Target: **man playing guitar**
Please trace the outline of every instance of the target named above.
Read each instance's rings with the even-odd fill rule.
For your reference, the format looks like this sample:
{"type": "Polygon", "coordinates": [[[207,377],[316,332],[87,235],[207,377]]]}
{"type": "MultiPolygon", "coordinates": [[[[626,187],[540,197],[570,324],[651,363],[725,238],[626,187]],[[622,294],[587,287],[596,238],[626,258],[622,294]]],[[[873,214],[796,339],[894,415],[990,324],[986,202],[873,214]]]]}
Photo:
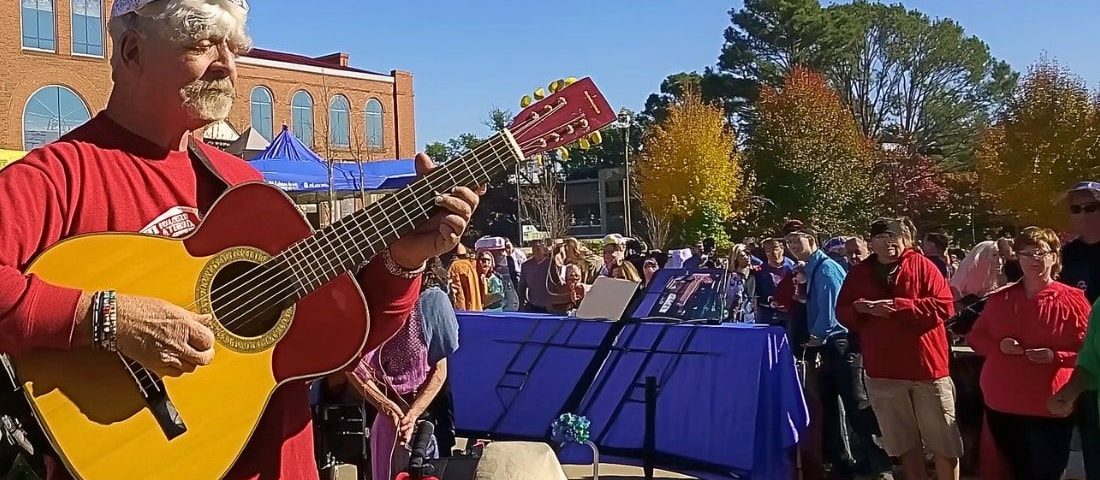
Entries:
{"type": "MultiPolygon", "coordinates": [[[[236,56],[250,48],[246,27],[247,0],[117,0],[108,26],[113,42],[111,61],[114,87],[105,110],[58,141],[29,153],[26,158],[0,171],[0,352],[18,354],[39,349],[71,349],[91,343],[93,298],[107,302],[93,293],[52,285],[35,276],[22,273],[37,255],[61,240],[78,235],[105,232],[135,232],[176,237],[186,236],[225,188],[262,177],[244,161],[192,139],[191,132],[227,117],[235,94],[236,56]]],[[[180,376],[212,361],[215,338],[207,324],[211,319],[161,300],[119,294],[111,307],[118,316],[111,340],[119,352],[162,376],[180,376]]],[[[403,237],[358,271],[373,319],[406,319],[419,291],[419,272],[427,259],[453,249],[478,203],[477,193],[462,187],[435,200],[445,210],[412,234],[403,237]]],[[[227,478],[317,478],[306,384],[296,381],[277,389],[254,435],[227,478]]],[[[422,174],[433,168],[429,157],[417,155],[417,170],[422,174]]],[[[53,461],[49,478],[67,478],[67,472],[53,461]]]]}

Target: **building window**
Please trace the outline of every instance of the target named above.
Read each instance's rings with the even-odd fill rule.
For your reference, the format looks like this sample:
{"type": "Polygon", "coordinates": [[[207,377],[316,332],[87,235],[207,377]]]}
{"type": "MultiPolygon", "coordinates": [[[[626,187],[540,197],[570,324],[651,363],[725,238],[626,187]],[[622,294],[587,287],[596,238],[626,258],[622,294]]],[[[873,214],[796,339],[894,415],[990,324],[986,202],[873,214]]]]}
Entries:
{"type": "Polygon", "coordinates": [[[55,51],[56,47],[55,42],[56,38],[55,33],[54,0],[21,0],[22,6],[22,42],[23,48],[37,49],[55,51]]]}
{"type": "Polygon", "coordinates": [[[265,138],[269,140],[273,139],[272,133],[273,129],[273,103],[271,91],[264,87],[257,87],[252,90],[251,97],[251,118],[252,128],[258,132],[265,138]]]}
{"type": "Polygon", "coordinates": [[[383,110],[381,102],[375,99],[372,99],[367,102],[365,110],[366,114],[365,125],[366,133],[367,147],[371,149],[380,149],[384,147],[383,124],[383,110]]]}
{"type": "Polygon", "coordinates": [[[104,38],[102,16],[102,0],[72,0],[72,17],[73,53],[103,57],[104,53],[104,38]]]}
{"type": "Polygon", "coordinates": [[[306,145],[311,147],[314,146],[314,131],[313,100],[309,93],[305,91],[299,91],[294,94],[292,101],[292,117],[293,133],[295,137],[306,145]]]}
{"type": "Polygon", "coordinates": [[[72,90],[61,86],[48,86],[39,90],[31,96],[25,107],[23,114],[24,149],[28,151],[54,141],[90,119],[91,115],[89,108],[72,90]]]}
{"type": "Polygon", "coordinates": [[[337,94],[330,102],[329,113],[329,123],[330,127],[329,138],[329,142],[332,147],[350,147],[350,104],[346,97],[337,94]]]}

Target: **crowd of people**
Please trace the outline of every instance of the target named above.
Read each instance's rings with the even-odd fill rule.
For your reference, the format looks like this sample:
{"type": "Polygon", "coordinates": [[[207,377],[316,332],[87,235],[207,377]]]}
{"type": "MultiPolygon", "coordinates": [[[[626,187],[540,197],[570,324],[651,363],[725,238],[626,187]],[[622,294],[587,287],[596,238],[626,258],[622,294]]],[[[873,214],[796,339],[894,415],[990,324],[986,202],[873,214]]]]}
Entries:
{"type": "Polygon", "coordinates": [[[811,428],[800,444],[806,478],[877,478],[899,466],[904,478],[926,478],[931,469],[937,479],[959,479],[960,457],[981,454],[985,478],[1060,479],[1068,464],[1074,430],[1079,432],[1089,478],[1100,478],[1100,440],[1094,379],[1100,372],[1100,341],[1087,334],[1091,307],[1100,291],[1100,183],[1083,182],[1067,193],[1065,201],[1074,228],[1069,243],[1051,229],[1032,226],[1005,238],[979,242],[968,251],[953,246],[949,236],[936,232],[921,233],[908,218],[880,218],[860,234],[830,237],[799,220],[788,221],[772,239],[733,244],[727,254],[719,254],[714,239],[705,239],[685,250],[651,251],[639,240],[613,235],[603,238],[601,256],[575,238],[530,242],[530,259],[505,239],[480,239],[472,250],[459,246],[448,268],[450,297],[455,310],[485,310],[567,314],[576,309],[599,276],[635,281],[642,293],[662,268],[723,269],[727,278],[724,319],[784,327],[805,372],[805,392],[811,407],[811,428]],[[969,349],[985,359],[978,387],[984,401],[983,451],[966,452],[956,416],[956,387],[949,368],[954,355],[969,349]]]}

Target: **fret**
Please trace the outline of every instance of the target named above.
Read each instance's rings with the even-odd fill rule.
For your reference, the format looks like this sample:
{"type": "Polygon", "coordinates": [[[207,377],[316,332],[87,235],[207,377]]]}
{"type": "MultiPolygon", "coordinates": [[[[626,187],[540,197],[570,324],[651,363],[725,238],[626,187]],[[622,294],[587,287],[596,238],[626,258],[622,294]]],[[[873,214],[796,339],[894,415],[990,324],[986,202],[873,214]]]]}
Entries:
{"type": "Polygon", "coordinates": [[[299,272],[300,267],[295,262],[291,250],[298,245],[294,244],[283,252],[279,257],[283,260],[299,285],[299,289],[304,292],[311,289],[308,284],[304,283],[301,275],[299,272]]]}
{"type": "Polygon", "coordinates": [[[390,244],[416,228],[419,222],[428,219],[438,208],[434,203],[434,198],[456,186],[473,187],[488,184],[496,173],[507,170],[508,166],[521,160],[509,143],[510,139],[503,133],[494,136],[485,143],[452,162],[434,169],[431,173],[360,211],[343,218],[288,249],[281,256],[294,272],[302,291],[283,296],[279,301],[295,296],[300,298],[337,275],[347,272],[371,258],[390,244]]]}

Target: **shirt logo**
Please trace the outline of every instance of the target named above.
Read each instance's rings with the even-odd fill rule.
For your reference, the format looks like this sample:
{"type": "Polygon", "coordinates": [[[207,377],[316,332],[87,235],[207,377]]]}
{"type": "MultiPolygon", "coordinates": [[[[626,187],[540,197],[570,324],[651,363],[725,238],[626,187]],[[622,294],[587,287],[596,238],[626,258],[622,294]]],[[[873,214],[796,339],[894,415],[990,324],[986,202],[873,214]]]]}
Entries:
{"type": "Polygon", "coordinates": [[[200,220],[199,212],[196,208],[179,206],[171,208],[160,215],[153,220],[139,232],[143,234],[160,236],[172,238],[179,238],[186,235],[195,229],[200,220]]]}
{"type": "Polygon", "coordinates": [[[1088,291],[1088,284],[1085,280],[1082,280],[1078,281],[1076,286],[1080,289],[1084,291],[1088,291]]]}

